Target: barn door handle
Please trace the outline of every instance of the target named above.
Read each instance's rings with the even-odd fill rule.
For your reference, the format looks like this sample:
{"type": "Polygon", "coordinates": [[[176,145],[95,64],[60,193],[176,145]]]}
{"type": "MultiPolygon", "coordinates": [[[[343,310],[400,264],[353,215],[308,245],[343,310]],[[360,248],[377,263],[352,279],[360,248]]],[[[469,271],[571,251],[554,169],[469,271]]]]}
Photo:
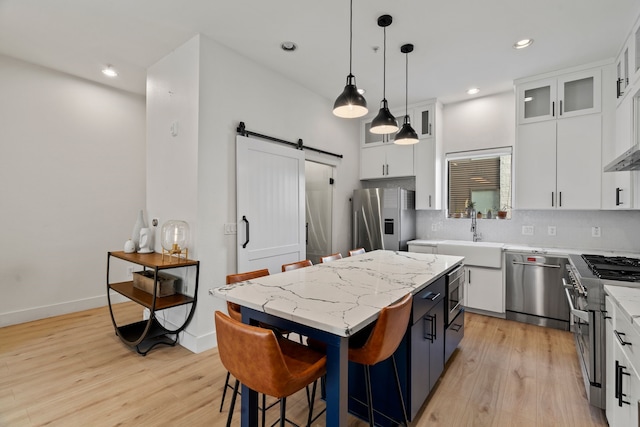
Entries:
{"type": "Polygon", "coordinates": [[[242,246],[243,248],[247,248],[246,247],[249,242],[250,236],[249,234],[250,230],[250,226],[249,222],[246,217],[247,216],[243,216],[242,219],[242,221],[246,222],[246,240],[242,246]]]}

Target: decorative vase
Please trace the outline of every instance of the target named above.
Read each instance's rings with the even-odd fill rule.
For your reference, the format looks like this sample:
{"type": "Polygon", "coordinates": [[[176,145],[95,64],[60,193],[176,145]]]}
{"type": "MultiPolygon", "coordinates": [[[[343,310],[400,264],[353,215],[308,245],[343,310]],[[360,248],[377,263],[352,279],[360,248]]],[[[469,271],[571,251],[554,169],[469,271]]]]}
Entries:
{"type": "Polygon", "coordinates": [[[150,247],[151,243],[151,229],[144,227],[140,231],[140,236],[138,253],[144,254],[153,253],[154,251],[152,247],[150,247]]]}
{"type": "Polygon", "coordinates": [[[140,250],[140,233],[141,229],[147,227],[143,214],[143,210],[140,210],[135,224],[133,228],[132,235],[131,239],[132,239],[135,245],[135,250],[140,250]]]}
{"type": "Polygon", "coordinates": [[[132,239],[129,239],[125,242],[124,247],[124,252],[127,253],[133,253],[136,251],[136,247],[135,244],[132,239]]]}

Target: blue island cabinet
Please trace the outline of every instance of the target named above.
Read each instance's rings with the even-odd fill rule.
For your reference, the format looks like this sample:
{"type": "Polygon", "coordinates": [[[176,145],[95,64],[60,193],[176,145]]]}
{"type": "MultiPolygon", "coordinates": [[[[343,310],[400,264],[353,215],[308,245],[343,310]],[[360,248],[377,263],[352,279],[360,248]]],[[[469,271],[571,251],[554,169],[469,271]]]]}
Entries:
{"type": "MultiPolygon", "coordinates": [[[[444,370],[445,360],[445,316],[446,278],[442,276],[414,296],[412,314],[408,328],[400,345],[395,354],[400,381],[408,417],[413,420],[444,370]]],[[[371,367],[372,391],[376,425],[385,426],[394,426],[403,421],[403,416],[397,391],[391,358],[371,367]]],[[[366,405],[367,401],[363,366],[349,362],[349,412],[365,420],[368,418],[366,405]]]]}

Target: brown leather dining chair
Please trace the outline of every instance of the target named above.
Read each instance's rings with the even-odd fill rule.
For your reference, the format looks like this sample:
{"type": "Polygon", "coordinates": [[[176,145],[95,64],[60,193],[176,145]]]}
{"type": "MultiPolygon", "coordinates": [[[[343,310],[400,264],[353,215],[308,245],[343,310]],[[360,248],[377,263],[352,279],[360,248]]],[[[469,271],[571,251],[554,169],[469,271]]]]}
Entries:
{"type": "Polygon", "coordinates": [[[365,249],[363,248],[359,248],[355,249],[349,250],[349,256],[352,256],[366,253],[365,249]]]}
{"type": "Polygon", "coordinates": [[[313,403],[315,396],[317,379],[326,374],[326,356],[318,351],[278,336],[272,330],[249,325],[237,321],[219,311],[215,311],[215,320],[219,355],[223,365],[236,378],[231,406],[227,420],[227,426],[231,425],[234,408],[240,382],[256,392],[269,395],[278,398],[280,403],[280,426],[285,426],[286,398],[312,383],[313,385],[307,425],[310,426],[313,418],[313,403]]]}
{"type": "Polygon", "coordinates": [[[290,271],[293,270],[301,268],[308,267],[313,265],[312,261],[311,261],[307,259],[299,261],[282,265],[282,272],[290,271]]]}
{"type": "Polygon", "coordinates": [[[342,256],[340,252],[325,256],[321,256],[320,261],[321,263],[325,263],[337,260],[342,259],[342,256]]]}
{"type": "Polygon", "coordinates": [[[365,372],[365,380],[367,392],[367,400],[370,426],[374,426],[374,414],[372,402],[370,367],[391,357],[394,370],[398,393],[403,413],[405,426],[409,426],[401,388],[394,354],[403,338],[408,327],[412,305],[412,294],[407,294],[399,301],[382,309],[363,346],[351,348],[351,338],[348,353],[349,361],[363,365],[365,372]]]}
{"type": "MultiPolygon", "coordinates": [[[[262,269],[253,271],[226,275],[226,284],[229,285],[244,281],[266,276],[270,275],[268,269],[262,269]]],[[[230,317],[240,322],[242,322],[241,306],[237,304],[227,301],[227,309],[230,317]]],[[[230,373],[228,370],[226,377],[219,411],[222,412],[222,411],[228,388],[232,388],[230,384],[230,373]]],[[[263,397],[263,409],[265,405],[265,400],[263,397]]]]}

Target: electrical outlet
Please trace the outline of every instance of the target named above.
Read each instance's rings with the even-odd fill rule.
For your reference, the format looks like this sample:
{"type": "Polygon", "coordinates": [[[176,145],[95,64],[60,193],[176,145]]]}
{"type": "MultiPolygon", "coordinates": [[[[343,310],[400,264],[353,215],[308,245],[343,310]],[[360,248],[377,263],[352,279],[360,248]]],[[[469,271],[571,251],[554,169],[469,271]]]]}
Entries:
{"type": "Polygon", "coordinates": [[[551,236],[555,236],[556,234],[556,226],[548,226],[548,235],[551,236]]]}
{"type": "Polygon", "coordinates": [[[224,234],[227,235],[232,235],[237,234],[237,224],[235,223],[228,223],[224,224],[224,234]]]}
{"type": "Polygon", "coordinates": [[[597,238],[601,237],[601,228],[597,226],[593,227],[592,228],[592,237],[596,237],[597,238]]]}
{"type": "Polygon", "coordinates": [[[133,275],[134,268],[133,266],[129,266],[128,268],[127,266],[127,277],[128,279],[132,279],[133,275]]]}
{"type": "Polygon", "coordinates": [[[522,226],[522,235],[533,235],[534,233],[534,226],[522,226]]]}
{"type": "Polygon", "coordinates": [[[153,227],[157,227],[159,224],[159,218],[153,218],[151,222],[153,227]]]}
{"type": "Polygon", "coordinates": [[[437,231],[437,223],[432,223],[431,226],[431,231],[437,231]]]}

